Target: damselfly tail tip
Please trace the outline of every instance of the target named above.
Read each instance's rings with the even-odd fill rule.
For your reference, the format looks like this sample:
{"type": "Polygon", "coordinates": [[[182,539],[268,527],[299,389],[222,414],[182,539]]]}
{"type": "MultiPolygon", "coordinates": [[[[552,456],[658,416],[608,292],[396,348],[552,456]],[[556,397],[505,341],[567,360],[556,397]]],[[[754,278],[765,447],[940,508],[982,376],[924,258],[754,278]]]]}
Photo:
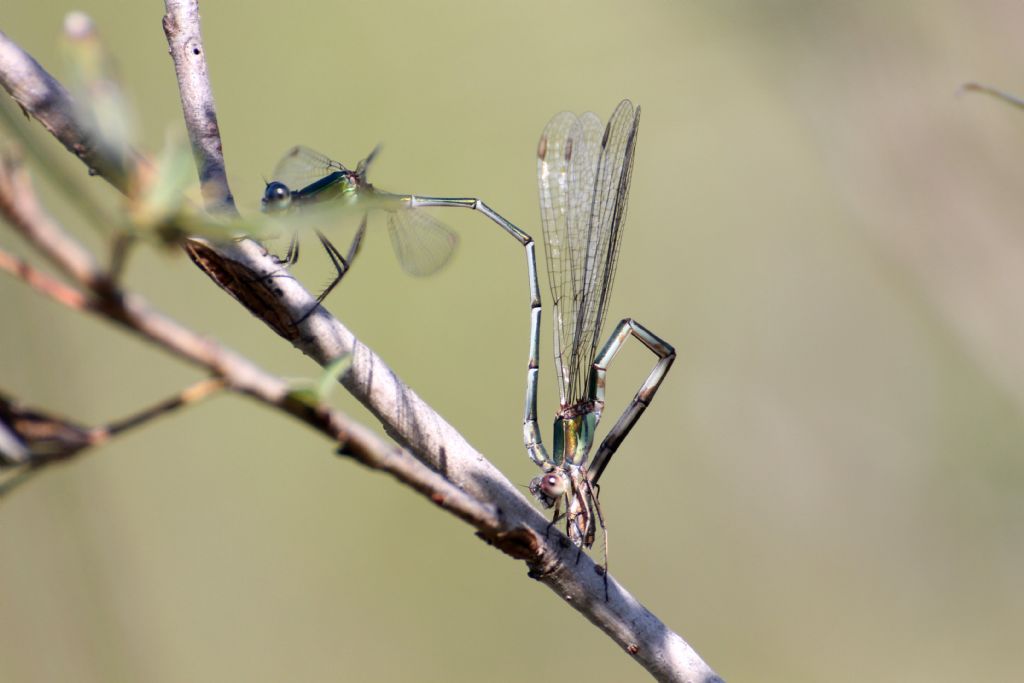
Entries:
{"type": "Polygon", "coordinates": [[[959,97],[965,93],[979,93],[993,97],[1018,108],[1024,108],[1024,100],[1017,96],[991,86],[976,82],[968,82],[961,85],[954,94],[959,97]]]}
{"type": "Polygon", "coordinates": [[[378,143],[370,152],[365,159],[361,160],[357,166],[356,173],[359,177],[365,179],[369,167],[376,157],[380,152],[382,148],[382,144],[378,143]]]}
{"type": "Polygon", "coordinates": [[[955,96],[961,96],[969,92],[977,92],[986,90],[986,86],[976,82],[965,82],[959,86],[955,92],[955,96]]]}

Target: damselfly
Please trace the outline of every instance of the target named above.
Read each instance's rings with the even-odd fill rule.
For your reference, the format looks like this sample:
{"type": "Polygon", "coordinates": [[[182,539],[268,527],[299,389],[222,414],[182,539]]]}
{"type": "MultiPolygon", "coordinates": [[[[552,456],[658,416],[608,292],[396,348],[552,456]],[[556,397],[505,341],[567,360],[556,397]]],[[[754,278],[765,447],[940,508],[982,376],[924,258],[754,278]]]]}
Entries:
{"type": "MultiPolygon", "coordinates": [[[[368,212],[379,209],[387,214],[389,232],[393,248],[404,270],[415,276],[431,275],[449,261],[457,243],[457,236],[444,224],[420,209],[424,207],[455,207],[479,211],[515,238],[526,250],[532,309],[539,310],[540,305],[533,239],[477,198],[447,198],[388,193],[377,189],[367,181],[367,171],[380,148],[375,149],[352,170],[329,158],[304,146],[296,146],[287,152],[275,169],[272,180],[266,184],[262,205],[264,212],[279,213],[336,203],[363,211],[363,218],[347,254],[343,255],[319,228],[315,232],[335,268],[336,275],[316,299],[318,305],[342,279],[359,250],[366,228],[368,212]]],[[[286,255],[281,260],[284,265],[295,264],[299,255],[298,233],[293,233],[286,255]]]]}
{"type": "Polygon", "coordinates": [[[589,112],[579,117],[567,111],[557,115],[547,125],[538,145],[538,182],[550,287],[554,310],[554,355],[560,390],[560,408],[555,419],[553,451],[550,456],[542,442],[536,411],[538,326],[533,326],[523,436],[529,456],[543,471],[528,488],[545,507],[555,507],[554,523],[560,519],[559,508],[564,501],[567,534],[576,547],[592,547],[598,525],[604,538],[604,570],[607,577],[607,535],[598,499],[598,481],[616,450],[644,411],[676,358],[673,347],[631,318],[622,320],[602,348],[598,347],[601,329],[606,316],[622,238],[640,111],[623,99],[604,128],[597,116],[589,112]],[[588,468],[587,460],[605,403],[605,382],[607,366],[631,334],[660,358],[651,373],[602,443],[588,468]]]}

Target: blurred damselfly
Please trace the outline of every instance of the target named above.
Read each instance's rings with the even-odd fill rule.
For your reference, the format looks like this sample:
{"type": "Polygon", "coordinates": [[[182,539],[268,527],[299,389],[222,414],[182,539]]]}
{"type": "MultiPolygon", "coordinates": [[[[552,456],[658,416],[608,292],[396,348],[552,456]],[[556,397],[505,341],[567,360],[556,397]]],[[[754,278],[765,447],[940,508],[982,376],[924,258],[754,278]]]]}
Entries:
{"type": "MultiPolygon", "coordinates": [[[[387,214],[389,232],[393,248],[404,270],[413,275],[426,276],[438,271],[449,261],[458,239],[447,226],[420,208],[425,207],[455,207],[479,211],[515,238],[526,249],[532,308],[538,311],[540,306],[533,239],[477,198],[447,198],[388,193],[377,189],[367,181],[367,171],[379,148],[375,149],[352,170],[329,158],[304,146],[296,146],[286,153],[275,169],[272,180],[267,183],[262,201],[263,211],[278,214],[315,206],[340,205],[364,212],[362,221],[346,255],[342,254],[319,228],[315,232],[337,271],[335,276],[317,298],[318,305],[345,275],[358,251],[365,232],[368,212],[377,209],[387,214]]],[[[281,260],[284,265],[295,264],[299,255],[298,233],[294,232],[285,256],[281,260]]],[[[316,310],[314,306],[303,318],[316,310]]]]}

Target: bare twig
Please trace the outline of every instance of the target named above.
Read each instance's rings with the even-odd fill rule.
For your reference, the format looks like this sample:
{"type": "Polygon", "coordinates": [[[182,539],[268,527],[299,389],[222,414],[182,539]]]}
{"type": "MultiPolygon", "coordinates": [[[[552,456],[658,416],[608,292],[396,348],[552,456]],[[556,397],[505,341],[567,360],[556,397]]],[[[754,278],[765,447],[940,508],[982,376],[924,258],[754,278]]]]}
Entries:
{"type": "MultiPolygon", "coordinates": [[[[315,300],[294,279],[280,276],[280,267],[258,244],[246,240],[225,246],[196,241],[186,247],[199,266],[254,314],[322,366],[343,354],[352,354],[352,366],[341,378],[343,385],[375,414],[392,436],[433,469],[428,469],[399,450],[375,449],[361,426],[348,423],[344,451],[422,491],[429,490],[431,499],[474,524],[482,536],[515,557],[526,559],[532,574],[611,637],[659,680],[712,682],[720,680],[689,645],[657,619],[612,578],[608,580],[609,600],[605,600],[604,583],[590,557],[580,557],[559,531],[546,536],[547,521],[496,468],[466,442],[462,436],[408,388],[380,358],[323,308],[297,326],[290,321],[299,320],[315,300]],[[493,514],[479,507],[478,500],[491,501],[493,514]],[[413,480],[422,477],[423,488],[413,480]]],[[[182,92],[182,102],[209,207],[224,210],[233,205],[226,179],[199,29],[197,3],[167,0],[164,25],[182,92]]],[[[152,313],[136,298],[125,297],[111,317],[192,362],[207,362],[237,389],[258,397],[266,390],[271,403],[282,404],[283,389],[266,386],[267,378],[245,361],[152,313]]],[[[30,90],[43,90],[57,83],[26,55],[34,67],[4,74],[6,62],[0,56],[0,80],[21,105],[55,134],[87,146],[88,141],[75,127],[67,94],[61,88],[63,107],[33,107],[41,99],[23,100],[6,82],[33,79],[30,90]]],[[[324,415],[308,415],[308,405],[292,406],[311,424],[325,431],[324,415]]],[[[0,33],[0,54],[21,50],[0,33]]],[[[124,181],[115,175],[110,181],[124,192],[124,181]]],[[[90,167],[105,175],[103,166],[92,162],[90,167]]]]}
{"type": "Polygon", "coordinates": [[[5,271],[22,280],[31,287],[59,303],[71,309],[84,310],[89,306],[89,300],[78,290],[36,269],[26,261],[18,258],[5,251],[0,250],[0,269],[5,271]]]}
{"type": "Polygon", "coordinates": [[[85,449],[106,443],[114,437],[182,407],[195,403],[225,387],[224,380],[214,378],[201,380],[171,397],[122,419],[104,426],[89,428],[82,427],[64,418],[58,417],[37,409],[26,408],[0,392],[0,422],[25,450],[26,456],[18,463],[38,468],[57,461],[66,460],[85,449]]]}
{"type": "MultiPolygon", "coordinates": [[[[20,445],[24,457],[11,460],[20,467],[12,474],[4,477],[0,489],[1,499],[29,480],[29,476],[54,463],[65,461],[92,447],[105,444],[117,435],[146,424],[156,418],[199,401],[224,387],[224,382],[219,379],[206,379],[192,385],[174,396],[108,425],[87,429],[63,418],[51,415],[39,410],[22,407],[8,397],[0,393],[0,428],[20,445]]],[[[0,471],[3,464],[4,449],[0,449],[0,471]]]]}
{"type": "Polygon", "coordinates": [[[199,381],[183,390],[174,396],[103,427],[92,430],[90,434],[90,441],[92,445],[101,445],[114,437],[144,424],[151,420],[183,407],[196,403],[210,396],[225,387],[225,380],[218,378],[212,378],[199,381]]]}
{"type": "Polygon", "coordinates": [[[0,209],[8,218],[10,223],[25,239],[31,243],[52,263],[74,280],[89,289],[105,289],[108,283],[106,278],[95,263],[90,253],[55,224],[41,206],[31,184],[28,174],[23,171],[20,160],[9,154],[3,154],[0,158],[0,209]]]}
{"type": "Polygon", "coordinates": [[[198,3],[167,0],[163,23],[164,31],[175,66],[184,116],[199,173],[202,193],[208,209],[214,212],[237,213],[225,173],[221,138],[208,75],[200,29],[198,3]]]}

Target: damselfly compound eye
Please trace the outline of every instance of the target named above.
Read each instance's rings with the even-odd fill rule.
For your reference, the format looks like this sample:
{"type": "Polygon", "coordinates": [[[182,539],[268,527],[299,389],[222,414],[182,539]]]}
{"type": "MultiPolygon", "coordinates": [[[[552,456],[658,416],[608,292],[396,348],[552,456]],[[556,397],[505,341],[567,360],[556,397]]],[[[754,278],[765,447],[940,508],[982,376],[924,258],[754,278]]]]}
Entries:
{"type": "Polygon", "coordinates": [[[263,207],[265,211],[276,211],[285,209],[291,204],[291,193],[288,187],[280,182],[275,181],[267,184],[262,201],[263,207]]]}
{"type": "Polygon", "coordinates": [[[555,498],[559,497],[565,493],[566,487],[565,478],[559,474],[552,473],[542,476],[540,483],[540,489],[548,498],[555,498]]]}

